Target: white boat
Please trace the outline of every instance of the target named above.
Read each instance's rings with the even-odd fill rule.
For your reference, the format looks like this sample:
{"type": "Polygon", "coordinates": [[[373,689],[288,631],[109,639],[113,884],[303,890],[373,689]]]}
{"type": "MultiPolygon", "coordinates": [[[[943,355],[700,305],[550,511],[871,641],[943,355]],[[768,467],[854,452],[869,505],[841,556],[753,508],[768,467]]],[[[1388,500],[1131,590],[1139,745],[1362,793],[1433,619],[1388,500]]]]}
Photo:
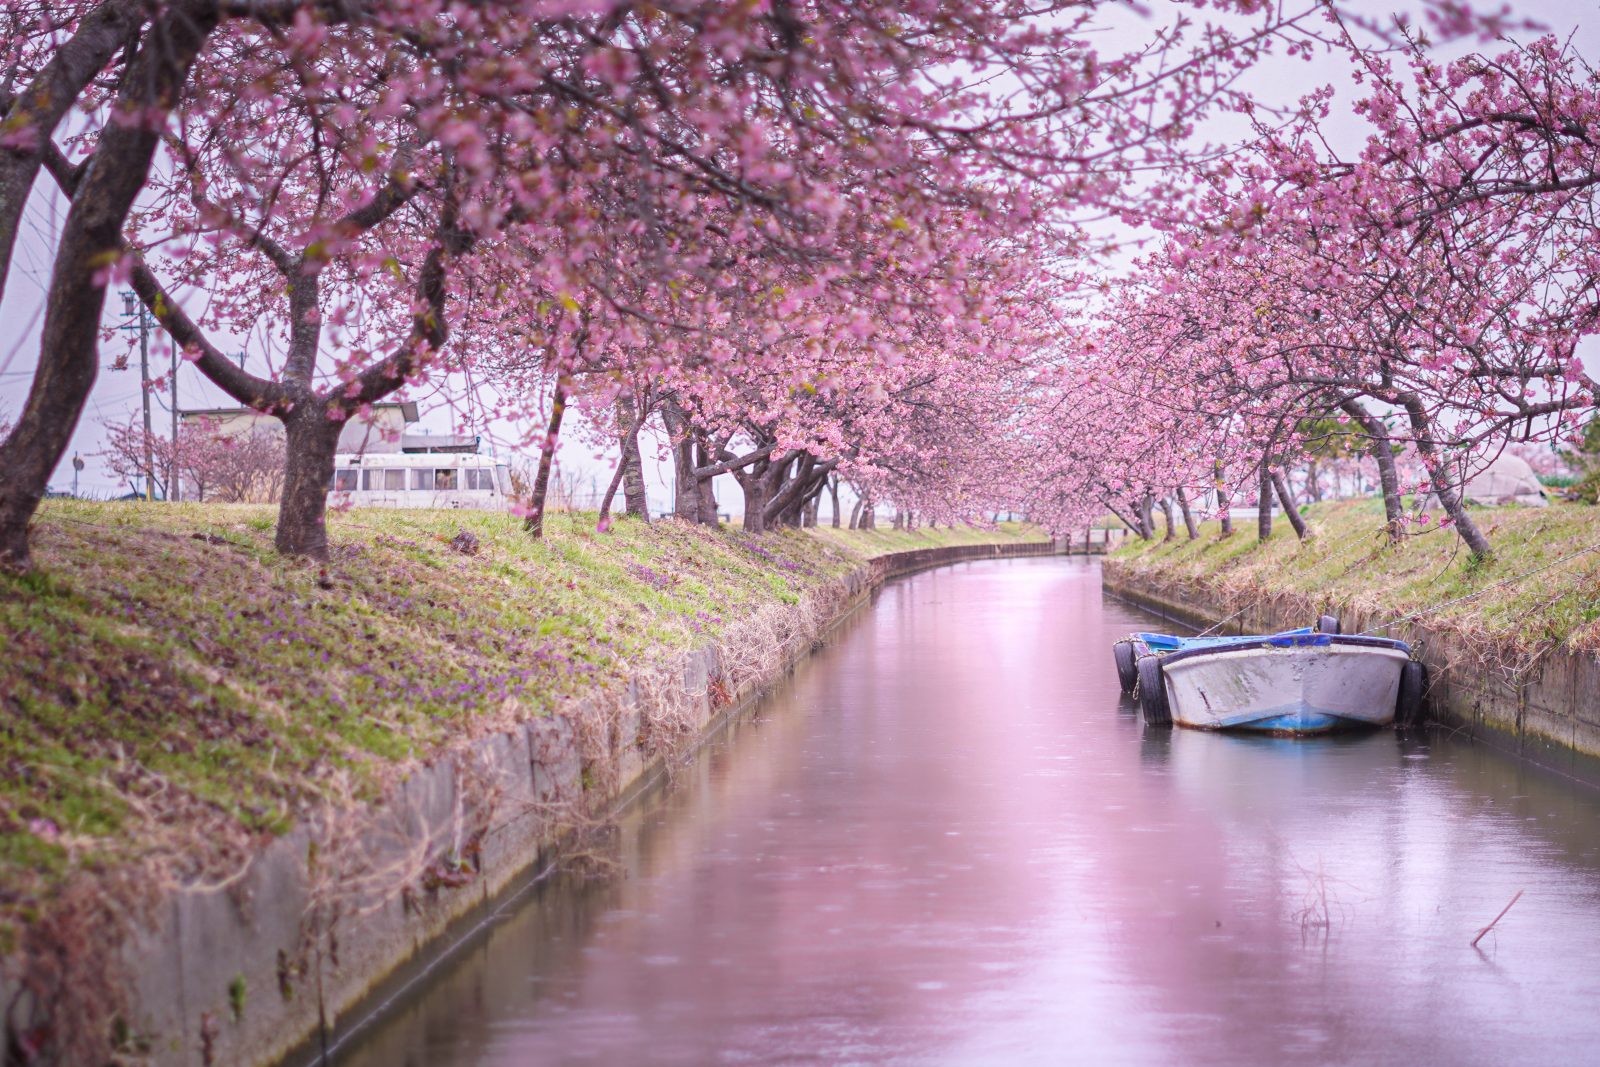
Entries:
{"type": "MultiPolygon", "coordinates": [[[[1317,734],[1342,729],[1391,725],[1397,717],[1410,721],[1420,707],[1426,674],[1405,642],[1385,638],[1342,635],[1308,628],[1275,634],[1212,638],[1188,638],[1141,632],[1117,643],[1114,653],[1124,690],[1136,694],[1147,723],[1172,723],[1207,730],[1237,730],[1284,734],[1317,734]]],[[[1337,630],[1337,623],[1325,617],[1326,629],[1337,630]]]]}

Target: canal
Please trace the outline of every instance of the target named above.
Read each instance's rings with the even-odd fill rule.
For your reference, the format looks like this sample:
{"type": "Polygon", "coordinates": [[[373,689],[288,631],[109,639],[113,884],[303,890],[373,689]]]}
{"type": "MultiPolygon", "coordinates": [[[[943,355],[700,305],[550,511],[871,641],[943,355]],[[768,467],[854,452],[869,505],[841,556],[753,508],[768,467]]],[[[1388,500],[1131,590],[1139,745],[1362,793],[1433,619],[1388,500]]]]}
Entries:
{"type": "Polygon", "coordinates": [[[609,880],[554,877],[362,1033],[340,1067],[572,1064],[1579,1064],[1600,1058],[1600,794],[1458,738],[1385,732],[1323,740],[1252,739],[1145,728],[1117,688],[1108,643],[1151,619],[1101,595],[1097,562],[1076,557],[968,563],[892,583],[781,689],[679,771],[672,786],[625,818],[612,842],[621,871],[609,880]],[[1476,949],[1468,943],[1520,889],[1525,895],[1476,949]]]}

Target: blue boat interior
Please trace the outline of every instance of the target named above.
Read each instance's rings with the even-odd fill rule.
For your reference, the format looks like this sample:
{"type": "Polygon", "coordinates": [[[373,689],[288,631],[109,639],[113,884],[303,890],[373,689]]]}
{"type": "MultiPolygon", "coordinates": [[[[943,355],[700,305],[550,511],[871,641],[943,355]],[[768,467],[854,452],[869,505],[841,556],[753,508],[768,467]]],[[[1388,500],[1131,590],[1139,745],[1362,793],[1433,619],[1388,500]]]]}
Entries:
{"type": "Polygon", "coordinates": [[[1135,635],[1153,651],[1162,652],[1201,648],[1225,647],[1238,644],[1255,643],[1271,638],[1280,637],[1292,639],[1314,634],[1310,626],[1272,635],[1249,635],[1198,637],[1182,637],[1164,634],[1141,632],[1135,635]]]}
{"type": "MultiPolygon", "coordinates": [[[[1182,637],[1164,634],[1141,632],[1133,635],[1153,652],[1162,653],[1208,649],[1224,649],[1235,646],[1315,647],[1331,645],[1336,635],[1315,632],[1310,626],[1272,634],[1200,637],[1182,637]]],[[[1409,647],[1402,641],[1380,638],[1346,638],[1341,639],[1341,643],[1355,643],[1394,647],[1409,653],[1409,647]]]]}

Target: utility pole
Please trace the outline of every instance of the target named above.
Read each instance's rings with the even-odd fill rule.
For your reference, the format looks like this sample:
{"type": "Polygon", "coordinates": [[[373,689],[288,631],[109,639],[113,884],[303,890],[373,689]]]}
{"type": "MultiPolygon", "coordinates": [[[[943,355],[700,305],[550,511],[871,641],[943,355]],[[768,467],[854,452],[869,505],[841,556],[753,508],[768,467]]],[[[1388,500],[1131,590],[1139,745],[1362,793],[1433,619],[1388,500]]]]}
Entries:
{"type": "Polygon", "coordinates": [[[177,344],[172,344],[170,383],[171,429],[171,448],[167,484],[167,497],[170,502],[180,500],[180,491],[178,475],[178,462],[179,454],[178,445],[179,425],[178,376],[179,358],[177,344]]]}
{"type": "Polygon", "coordinates": [[[132,315],[137,314],[136,321],[123,324],[120,328],[126,330],[138,330],[140,338],[140,378],[143,409],[144,443],[144,457],[146,476],[146,501],[154,501],[154,471],[153,436],[149,382],[148,349],[149,320],[147,311],[134,291],[122,291],[125,314],[132,315]]]}
{"type": "Polygon", "coordinates": [[[75,452],[72,461],[73,472],[72,491],[72,495],[76,498],[79,492],[79,474],[84,469],[85,463],[79,454],[75,452]]]}

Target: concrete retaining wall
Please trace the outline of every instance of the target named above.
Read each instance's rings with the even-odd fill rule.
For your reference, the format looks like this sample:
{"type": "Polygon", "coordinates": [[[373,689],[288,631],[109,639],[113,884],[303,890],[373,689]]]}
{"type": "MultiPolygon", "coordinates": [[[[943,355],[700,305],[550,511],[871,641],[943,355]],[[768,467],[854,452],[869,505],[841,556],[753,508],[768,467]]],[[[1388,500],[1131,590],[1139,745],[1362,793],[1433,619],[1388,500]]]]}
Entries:
{"type": "MultiPolygon", "coordinates": [[[[1451,629],[1418,620],[1381,631],[1410,643],[1429,668],[1428,708],[1432,721],[1464,730],[1493,745],[1560,772],[1600,783],[1600,660],[1553,647],[1534,657],[1510,648],[1477,644],[1451,629]]],[[[1383,624],[1388,618],[1375,618],[1330,600],[1295,593],[1242,597],[1208,585],[1164,578],[1117,560],[1106,560],[1102,573],[1106,592],[1161,615],[1202,629],[1227,618],[1222,633],[1268,632],[1308,625],[1325,612],[1340,617],[1345,632],[1354,633],[1383,624]]]]}
{"type": "MultiPolygon", "coordinates": [[[[776,670],[745,678],[712,647],[685,656],[675,669],[636,677],[604,706],[580,705],[465,744],[413,773],[381,804],[320,813],[261,849],[227,885],[175,888],[163,893],[148,914],[126,924],[133,932],[111,952],[125,1051],[150,1064],[177,1067],[316,1062],[321,1048],[333,1043],[498,906],[551,864],[575,825],[605,816],[643,793],[662,775],[662,758],[650,758],[647,731],[664,719],[680,732],[672,756],[703,742],[820,643],[821,638],[890,578],[958,561],[1058,553],[1061,546],[1042,543],[923,549],[881,557],[814,594],[793,626],[777,626],[776,670]]],[[[24,996],[6,1021],[8,1042],[26,1027],[74,1025],[24,996]]],[[[0,964],[0,1004],[11,1005],[19,983],[16,959],[0,964]]]]}

